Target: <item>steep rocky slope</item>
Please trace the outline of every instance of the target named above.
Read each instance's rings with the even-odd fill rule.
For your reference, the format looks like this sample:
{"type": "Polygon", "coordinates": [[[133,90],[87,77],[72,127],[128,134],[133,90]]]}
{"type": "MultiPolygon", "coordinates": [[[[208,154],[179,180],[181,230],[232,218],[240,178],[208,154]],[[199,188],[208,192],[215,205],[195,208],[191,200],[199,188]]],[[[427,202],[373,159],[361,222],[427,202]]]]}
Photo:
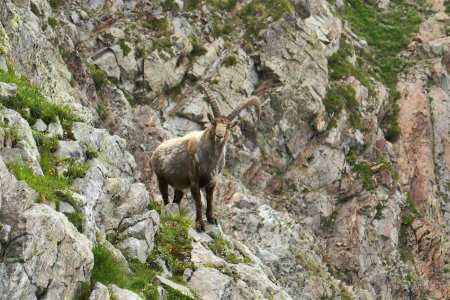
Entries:
{"type": "Polygon", "coordinates": [[[450,162],[449,119],[450,61],[448,4],[443,0],[416,1],[277,1],[174,0],[156,1],[88,0],[82,1],[0,0],[0,299],[192,299],[450,299],[450,162]],[[148,161],[153,150],[162,140],[206,127],[209,106],[197,85],[206,81],[218,98],[221,111],[230,111],[243,98],[257,94],[263,107],[260,121],[248,110],[241,113],[239,126],[233,129],[227,152],[227,164],[216,189],[216,209],[221,226],[208,226],[203,234],[189,227],[195,211],[189,192],[180,207],[172,204],[164,208],[148,161]]]}

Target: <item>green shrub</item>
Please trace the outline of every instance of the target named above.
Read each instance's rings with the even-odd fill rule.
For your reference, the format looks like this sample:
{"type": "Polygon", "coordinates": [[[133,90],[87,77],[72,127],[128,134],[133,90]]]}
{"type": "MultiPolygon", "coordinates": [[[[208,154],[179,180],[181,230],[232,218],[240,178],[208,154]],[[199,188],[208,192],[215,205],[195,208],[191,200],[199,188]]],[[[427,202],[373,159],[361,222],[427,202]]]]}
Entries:
{"type": "Polygon", "coordinates": [[[124,58],[125,57],[128,56],[129,52],[130,54],[131,49],[126,43],[124,39],[120,39],[119,44],[120,47],[123,53],[124,58]]]}
{"type": "Polygon", "coordinates": [[[94,65],[90,64],[86,62],[85,64],[94,82],[94,83],[97,93],[101,93],[103,89],[108,83],[108,77],[106,73],[107,72],[105,72],[94,65]]]}
{"type": "Polygon", "coordinates": [[[370,164],[366,162],[362,162],[354,165],[352,170],[356,173],[357,173],[361,180],[365,188],[370,191],[375,189],[375,183],[373,179],[372,178],[372,172],[370,164]]]}
{"type": "Polygon", "coordinates": [[[190,54],[190,59],[194,60],[198,57],[203,55],[207,53],[207,49],[195,38],[192,38],[192,44],[193,48],[190,54]]]}
{"type": "Polygon", "coordinates": [[[242,257],[235,249],[233,243],[232,243],[225,239],[221,238],[216,238],[206,246],[216,255],[225,259],[227,262],[232,264],[245,263],[251,262],[251,259],[248,257],[242,257]]]}
{"type": "Polygon", "coordinates": [[[143,27],[149,30],[154,31],[162,35],[163,34],[167,33],[169,28],[169,23],[167,19],[166,18],[158,17],[150,17],[142,23],[143,27]]]}
{"type": "Polygon", "coordinates": [[[71,180],[73,180],[76,178],[81,178],[85,176],[89,168],[89,165],[85,163],[70,163],[68,169],[64,174],[67,177],[71,180]]]}
{"type": "Polygon", "coordinates": [[[49,17],[48,20],[48,24],[52,27],[54,28],[58,26],[59,24],[58,20],[57,19],[53,17],[49,17]]]}
{"type": "Polygon", "coordinates": [[[223,59],[222,64],[223,65],[227,67],[235,66],[237,64],[237,60],[236,56],[232,55],[229,55],[227,56],[223,59]]]}

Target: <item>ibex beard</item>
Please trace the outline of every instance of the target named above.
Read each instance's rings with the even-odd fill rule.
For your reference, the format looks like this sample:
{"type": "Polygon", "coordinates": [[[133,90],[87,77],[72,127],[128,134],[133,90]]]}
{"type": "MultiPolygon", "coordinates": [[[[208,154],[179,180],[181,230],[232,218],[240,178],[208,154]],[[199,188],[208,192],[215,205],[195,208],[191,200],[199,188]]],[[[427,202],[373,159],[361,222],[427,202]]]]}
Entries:
{"type": "Polygon", "coordinates": [[[193,132],[181,137],[168,140],[164,142],[156,148],[151,158],[152,168],[156,175],[160,191],[165,205],[169,203],[168,196],[168,184],[174,188],[174,195],[173,202],[179,204],[184,194],[185,189],[190,188],[196,207],[196,219],[195,226],[198,231],[204,231],[204,222],[202,216],[202,205],[200,189],[205,189],[207,206],[206,211],[206,216],[209,223],[218,224],[213,212],[213,201],[217,175],[221,172],[225,164],[226,147],[229,137],[231,128],[239,123],[233,120],[245,107],[254,106],[259,119],[261,109],[259,99],[253,96],[243,101],[227,116],[222,116],[215,97],[205,84],[201,84],[202,89],[207,94],[214,116],[208,115],[210,124],[205,130],[193,132]]]}

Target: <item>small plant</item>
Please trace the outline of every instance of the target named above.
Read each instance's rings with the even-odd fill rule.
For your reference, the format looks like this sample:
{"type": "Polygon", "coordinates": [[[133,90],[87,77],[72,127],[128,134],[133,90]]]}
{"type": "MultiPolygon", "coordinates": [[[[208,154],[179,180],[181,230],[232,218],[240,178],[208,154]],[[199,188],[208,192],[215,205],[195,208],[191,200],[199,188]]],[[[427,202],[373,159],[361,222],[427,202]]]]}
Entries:
{"type": "Polygon", "coordinates": [[[231,67],[236,65],[237,64],[237,60],[236,56],[232,55],[229,55],[223,59],[222,64],[223,65],[227,67],[231,67]]]}
{"type": "Polygon", "coordinates": [[[162,51],[166,51],[171,52],[171,48],[173,45],[172,40],[171,42],[170,38],[158,38],[160,39],[155,39],[152,44],[152,49],[155,50],[162,51]]]}
{"type": "Polygon", "coordinates": [[[196,58],[205,54],[206,52],[207,54],[207,49],[195,38],[193,38],[192,41],[191,40],[193,48],[190,54],[190,58],[191,60],[195,60],[196,58]]]}
{"type": "Polygon", "coordinates": [[[414,200],[412,193],[409,190],[406,194],[406,202],[409,208],[413,213],[418,214],[419,214],[419,211],[417,210],[415,198],[414,200]]]}
{"type": "Polygon", "coordinates": [[[58,20],[57,19],[53,17],[49,17],[48,19],[48,23],[51,27],[56,28],[59,24],[58,20]]]}
{"type": "Polygon", "coordinates": [[[97,94],[100,94],[104,88],[109,82],[106,72],[93,65],[86,62],[85,64],[94,82],[95,87],[97,94]]]}
{"type": "Polygon", "coordinates": [[[64,2],[64,0],[49,0],[50,5],[53,10],[55,10],[59,8],[64,2]]]}
{"type": "Polygon", "coordinates": [[[98,157],[99,153],[96,149],[90,146],[86,149],[86,153],[87,159],[93,159],[98,157]]]}
{"type": "Polygon", "coordinates": [[[85,176],[89,168],[89,165],[85,163],[70,163],[68,168],[66,172],[63,174],[71,180],[75,179],[76,178],[81,178],[85,176]]]}
{"type": "Polygon", "coordinates": [[[162,35],[168,32],[169,27],[169,23],[167,19],[162,17],[151,17],[142,23],[143,27],[149,30],[154,31],[162,35]]]}
{"type": "Polygon", "coordinates": [[[356,173],[358,174],[358,175],[362,181],[363,185],[367,190],[371,191],[375,189],[375,183],[373,179],[372,178],[372,172],[370,164],[366,162],[362,162],[354,165],[352,170],[356,173]]]}
{"type": "Polygon", "coordinates": [[[124,58],[125,57],[129,55],[128,54],[131,52],[131,49],[126,43],[124,39],[120,39],[119,44],[120,47],[123,53],[124,58]]]}
{"type": "Polygon", "coordinates": [[[235,250],[233,243],[225,239],[221,238],[216,238],[211,242],[207,244],[208,248],[216,255],[225,259],[229,263],[234,264],[243,263],[247,263],[252,262],[250,258],[245,256],[243,257],[239,252],[235,250]]]}

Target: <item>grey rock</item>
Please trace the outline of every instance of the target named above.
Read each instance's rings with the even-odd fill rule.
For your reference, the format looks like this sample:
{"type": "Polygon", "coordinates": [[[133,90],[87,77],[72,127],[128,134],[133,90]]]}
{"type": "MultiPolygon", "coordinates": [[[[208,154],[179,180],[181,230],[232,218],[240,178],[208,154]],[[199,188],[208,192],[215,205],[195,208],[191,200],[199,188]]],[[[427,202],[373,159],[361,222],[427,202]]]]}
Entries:
{"type": "Polygon", "coordinates": [[[1,156],[0,157],[0,176],[1,180],[0,191],[0,218],[3,224],[12,224],[16,221],[19,214],[30,207],[37,199],[37,193],[29,187],[25,182],[17,180],[14,176],[10,174],[1,156]]]}
{"type": "Polygon", "coordinates": [[[134,258],[138,258],[141,262],[145,262],[154,245],[154,237],[159,227],[159,216],[155,210],[152,210],[141,215],[130,218],[125,218],[120,224],[118,229],[119,233],[116,238],[118,240],[117,247],[123,251],[128,257],[134,258]]]}
{"type": "Polygon", "coordinates": [[[111,298],[117,300],[144,300],[141,298],[135,293],[131,291],[124,289],[122,289],[113,284],[109,284],[108,287],[110,291],[111,298]]]}
{"type": "Polygon", "coordinates": [[[183,64],[177,67],[177,58],[173,58],[165,59],[161,57],[160,53],[153,51],[145,61],[144,68],[145,79],[152,91],[157,92],[162,92],[166,88],[171,88],[176,86],[180,84],[184,77],[185,73],[187,70],[187,65],[183,64]]]}
{"type": "Polygon", "coordinates": [[[157,275],[156,278],[163,286],[166,286],[179,292],[185,296],[191,299],[197,299],[187,287],[174,282],[163,277],[157,275]]]}
{"type": "Polygon", "coordinates": [[[209,268],[203,267],[196,270],[193,274],[187,285],[192,288],[196,291],[201,295],[202,299],[221,299],[230,292],[228,290],[230,283],[234,280],[228,276],[223,274],[214,268],[209,268]]]}
{"type": "Polygon", "coordinates": [[[111,298],[108,288],[104,285],[98,282],[97,282],[94,287],[89,297],[89,300],[110,300],[111,298]]]}
{"type": "Polygon", "coordinates": [[[0,98],[7,98],[16,96],[17,92],[17,85],[12,83],[10,83],[0,82],[0,98]]]}
{"type": "Polygon", "coordinates": [[[118,82],[120,79],[120,69],[116,58],[113,52],[108,49],[101,49],[98,53],[94,55],[95,59],[91,62],[106,73],[108,77],[115,78],[118,82]]]}
{"type": "Polygon", "coordinates": [[[174,203],[170,203],[166,205],[165,204],[161,211],[161,216],[167,217],[171,217],[176,216],[180,214],[180,209],[178,204],[174,203]]]}
{"type": "Polygon", "coordinates": [[[26,162],[33,170],[37,175],[43,175],[41,168],[39,164],[40,155],[35,141],[33,137],[31,129],[27,121],[22,118],[20,114],[13,110],[5,108],[1,108],[0,111],[0,121],[8,126],[14,133],[15,139],[18,139],[16,147],[20,149],[22,157],[26,162]]]}
{"type": "Polygon", "coordinates": [[[78,141],[59,141],[57,151],[56,149],[55,156],[61,159],[69,159],[78,162],[83,162],[86,160],[86,156],[85,152],[78,141]]]}
{"type": "Polygon", "coordinates": [[[6,58],[4,56],[0,56],[0,71],[6,72],[8,71],[8,67],[6,62],[6,58]]]}
{"type": "Polygon", "coordinates": [[[47,130],[48,135],[51,137],[57,137],[62,139],[64,135],[64,131],[60,121],[58,117],[56,121],[57,122],[51,123],[49,124],[47,130]]]}
{"type": "Polygon", "coordinates": [[[197,242],[196,242],[191,246],[193,247],[191,253],[191,261],[197,269],[198,268],[203,266],[214,267],[224,267],[226,264],[225,260],[221,258],[216,256],[211,250],[205,248],[201,243],[197,242]]]}
{"type": "Polygon", "coordinates": [[[4,249],[4,253],[0,267],[0,287],[3,292],[1,296],[15,297],[20,295],[21,299],[26,299],[34,292],[45,293],[49,299],[55,299],[61,297],[72,298],[80,283],[89,281],[93,263],[92,244],[81,234],[76,229],[67,219],[64,215],[55,211],[45,204],[33,204],[29,209],[19,214],[17,219],[12,223],[14,228],[11,233],[13,241],[4,249]]]}
{"type": "Polygon", "coordinates": [[[47,131],[48,126],[43,121],[44,120],[38,119],[33,126],[33,128],[41,132],[43,132],[47,131]]]}
{"type": "Polygon", "coordinates": [[[3,148],[1,149],[0,150],[0,155],[5,163],[8,164],[16,163],[20,165],[23,165],[23,161],[20,149],[16,148],[3,148]]]}
{"type": "Polygon", "coordinates": [[[0,244],[4,244],[8,243],[10,235],[11,230],[11,226],[6,224],[1,224],[0,222],[0,244]]]}
{"type": "Polygon", "coordinates": [[[59,212],[67,214],[70,214],[75,212],[75,211],[74,207],[69,203],[64,201],[59,204],[59,212]]]}

